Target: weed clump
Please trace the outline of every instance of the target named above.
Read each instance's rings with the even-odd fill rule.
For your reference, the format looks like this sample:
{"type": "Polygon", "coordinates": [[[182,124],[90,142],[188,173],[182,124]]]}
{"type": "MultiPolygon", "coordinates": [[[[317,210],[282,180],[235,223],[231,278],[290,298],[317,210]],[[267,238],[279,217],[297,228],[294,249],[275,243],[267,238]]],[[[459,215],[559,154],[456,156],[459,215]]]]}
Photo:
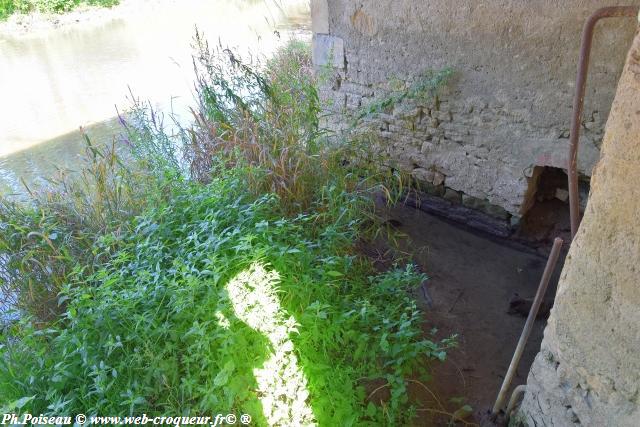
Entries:
{"type": "Polygon", "coordinates": [[[141,212],[161,194],[160,182],[152,180],[146,170],[140,168],[132,169],[126,167],[114,144],[106,147],[95,147],[86,136],[86,161],[79,174],[61,170],[56,177],[49,179],[49,186],[38,189],[27,189],[31,201],[28,205],[6,197],[0,197],[0,292],[2,305],[19,307],[39,322],[51,321],[60,314],[64,307],[57,303],[57,295],[67,281],[70,273],[80,265],[84,274],[89,274],[103,261],[109,258],[121,236],[130,230],[130,220],[141,212]]]}
{"type": "Polygon", "coordinates": [[[380,273],[353,248],[373,216],[369,193],[397,176],[388,168],[377,168],[365,146],[330,140],[318,126],[319,104],[307,46],[294,42],[268,62],[244,62],[235,52],[219,47],[211,49],[198,34],[196,41],[197,106],[193,110],[194,124],[169,134],[156,113],[139,103],[122,119],[128,151],[123,161],[118,149],[89,146],[89,163],[80,177],[62,176],[47,192],[32,191],[32,204],[0,203],[0,251],[8,260],[2,279],[4,286],[18,295],[23,317],[4,330],[0,350],[0,403],[7,410],[49,414],[169,414],[248,413],[257,425],[407,425],[412,413],[405,386],[410,377],[428,377],[429,361],[443,360],[452,340],[436,341],[423,338],[420,313],[408,290],[426,280],[411,264],[380,273]],[[383,379],[391,397],[379,405],[367,401],[366,382],[383,379]],[[36,308],[42,300],[50,308],[43,314],[36,308]]]}

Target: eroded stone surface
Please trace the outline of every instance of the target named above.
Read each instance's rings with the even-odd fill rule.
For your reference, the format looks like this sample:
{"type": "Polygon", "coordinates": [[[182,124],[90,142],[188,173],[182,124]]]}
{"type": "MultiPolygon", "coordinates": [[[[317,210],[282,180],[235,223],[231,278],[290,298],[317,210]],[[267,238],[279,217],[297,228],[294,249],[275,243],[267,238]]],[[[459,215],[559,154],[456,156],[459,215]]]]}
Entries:
{"type": "Polygon", "coordinates": [[[628,57],[607,124],[602,147],[602,155],[592,178],[590,199],[578,233],[570,249],[562,274],[554,306],[539,353],[529,375],[527,389],[520,416],[529,425],[575,426],[638,426],[640,422],[640,272],[640,131],[640,82],[636,77],[637,56],[640,51],[640,32],[636,37],[628,57]]]}

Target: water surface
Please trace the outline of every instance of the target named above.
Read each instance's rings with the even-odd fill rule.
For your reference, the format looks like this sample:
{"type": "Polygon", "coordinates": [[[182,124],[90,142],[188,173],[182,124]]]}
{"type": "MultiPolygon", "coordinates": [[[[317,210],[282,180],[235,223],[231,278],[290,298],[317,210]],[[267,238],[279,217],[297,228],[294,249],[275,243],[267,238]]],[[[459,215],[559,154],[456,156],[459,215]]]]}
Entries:
{"type": "Polygon", "coordinates": [[[119,131],[116,117],[116,107],[122,112],[130,105],[129,94],[148,100],[165,111],[173,110],[180,115],[192,101],[193,76],[191,57],[191,45],[195,26],[212,42],[238,47],[241,51],[267,55],[290,37],[293,31],[305,29],[309,21],[307,0],[160,0],[140,5],[123,16],[93,24],[83,23],[32,35],[0,36],[0,194],[23,192],[21,178],[31,185],[52,175],[56,167],[74,167],[83,144],[77,128],[83,126],[91,138],[98,141],[108,141],[119,131]]]}

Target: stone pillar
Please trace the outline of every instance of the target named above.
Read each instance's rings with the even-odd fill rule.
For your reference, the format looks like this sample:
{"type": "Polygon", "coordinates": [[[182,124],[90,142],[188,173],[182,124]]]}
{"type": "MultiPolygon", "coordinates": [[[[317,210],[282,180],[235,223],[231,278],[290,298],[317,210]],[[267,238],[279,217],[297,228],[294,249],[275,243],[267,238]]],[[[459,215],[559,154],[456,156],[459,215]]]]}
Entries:
{"type": "Polygon", "coordinates": [[[594,170],[591,185],[591,193],[584,218],[564,266],[555,302],[542,345],[529,374],[525,398],[516,419],[529,426],[599,426],[636,427],[640,425],[640,32],[637,32],[626,61],[606,127],[600,159],[594,170]]]}

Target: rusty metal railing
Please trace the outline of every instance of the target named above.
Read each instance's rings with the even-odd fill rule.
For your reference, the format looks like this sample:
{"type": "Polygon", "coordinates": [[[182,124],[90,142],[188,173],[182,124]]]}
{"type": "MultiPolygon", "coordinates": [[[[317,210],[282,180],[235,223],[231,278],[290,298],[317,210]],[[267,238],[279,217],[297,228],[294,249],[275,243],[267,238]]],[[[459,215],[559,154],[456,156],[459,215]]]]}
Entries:
{"type": "Polygon", "coordinates": [[[576,83],[576,90],[573,102],[573,108],[570,135],[570,143],[568,165],[568,179],[570,214],[571,228],[571,235],[573,239],[577,232],[580,221],[579,204],[577,160],[580,130],[584,101],[588,69],[594,30],[595,26],[600,19],[614,17],[637,17],[640,11],[640,6],[615,6],[598,9],[590,16],[583,27],[576,83]]]}

